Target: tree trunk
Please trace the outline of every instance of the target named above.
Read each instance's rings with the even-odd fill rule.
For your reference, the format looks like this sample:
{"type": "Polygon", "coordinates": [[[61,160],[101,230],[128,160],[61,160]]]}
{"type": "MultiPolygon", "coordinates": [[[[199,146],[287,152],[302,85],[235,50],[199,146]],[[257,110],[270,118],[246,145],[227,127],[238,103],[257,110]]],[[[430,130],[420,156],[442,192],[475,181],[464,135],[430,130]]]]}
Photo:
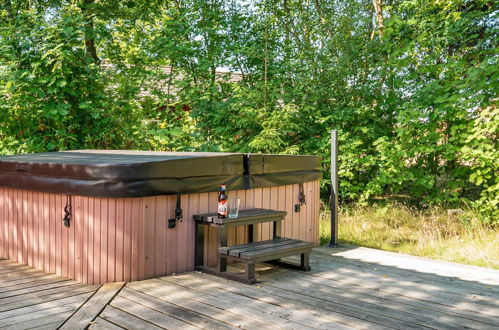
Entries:
{"type": "Polygon", "coordinates": [[[384,20],[382,12],[383,8],[383,5],[382,0],[373,0],[374,10],[375,8],[376,19],[378,23],[379,35],[381,38],[383,34],[384,24],[384,20]]]}
{"type": "Polygon", "coordinates": [[[97,54],[97,51],[95,45],[95,34],[93,17],[92,8],[91,8],[94,3],[94,0],[84,0],[83,5],[81,8],[84,16],[85,22],[85,43],[86,53],[96,64],[100,64],[101,61],[97,54]]]}

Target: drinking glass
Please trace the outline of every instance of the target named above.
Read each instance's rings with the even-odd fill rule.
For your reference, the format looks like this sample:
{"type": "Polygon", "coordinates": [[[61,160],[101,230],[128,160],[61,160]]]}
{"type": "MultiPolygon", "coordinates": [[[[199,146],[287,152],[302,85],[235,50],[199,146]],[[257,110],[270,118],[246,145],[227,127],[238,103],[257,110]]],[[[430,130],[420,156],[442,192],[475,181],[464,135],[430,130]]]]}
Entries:
{"type": "Polygon", "coordinates": [[[229,211],[228,216],[230,218],[236,218],[238,217],[240,201],[240,198],[229,198],[228,203],[228,207],[229,211]]]}

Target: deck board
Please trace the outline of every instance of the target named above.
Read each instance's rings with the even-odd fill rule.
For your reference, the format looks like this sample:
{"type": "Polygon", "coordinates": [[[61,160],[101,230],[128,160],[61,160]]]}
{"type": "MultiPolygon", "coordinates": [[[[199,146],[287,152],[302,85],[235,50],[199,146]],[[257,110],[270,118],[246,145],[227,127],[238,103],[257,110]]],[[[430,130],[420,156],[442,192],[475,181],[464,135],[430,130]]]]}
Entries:
{"type": "MultiPolygon", "coordinates": [[[[431,329],[499,329],[499,271],[364,248],[348,246],[339,249],[315,248],[311,256],[312,272],[302,272],[261,264],[257,268],[257,277],[260,282],[252,286],[197,272],[193,272],[128,283],[122,289],[108,295],[99,306],[93,306],[98,317],[89,324],[91,329],[214,329],[351,329],[431,329]]],[[[88,286],[5,260],[0,260],[0,329],[56,329],[83,310],[86,304],[92,306],[91,297],[97,297],[98,286],[88,286]]],[[[241,270],[231,265],[233,272],[241,270]]],[[[296,256],[287,259],[296,261],[296,256]]]]}
{"type": "MultiPolygon", "coordinates": [[[[499,327],[499,319],[483,315],[477,316],[476,312],[465,311],[452,306],[448,306],[417,299],[413,299],[404,295],[394,294],[373,289],[369,289],[343,283],[333,280],[324,279],[319,276],[313,276],[305,277],[300,274],[287,274],[282,275],[291,282],[293,278],[310,286],[316,284],[329,294],[331,292],[342,297],[342,300],[349,299],[353,301],[357,300],[370,301],[376,301],[384,306],[399,310],[399,309],[424,316],[431,315],[435,318],[442,319],[446,322],[468,326],[476,325],[482,323],[499,327]]],[[[266,282],[270,288],[265,287],[263,290],[282,295],[294,299],[290,292],[273,286],[270,280],[266,282]]],[[[275,273],[271,279],[279,281],[282,277],[275,273]]]]}
{"type": "Polygon", "coordinates": [[[0,270],[5,274],[16,274],[13,277],[9,276],[0,278],[0,329],[55,329],[60,325],[97,290],[98,286],[83,285],[67,279],[50,274],[42,273],[32,268],[3,260],[0,264],[0,270]]]}
{"type": "MultiPolygon", "coordinates": [[[[246,314],[240,307],[232,308],[235,306],[240,306],[242,305],[228,299],[218,299],[216,296],[208,295],[207,299],[198,298],[199,293],[194,294],[183,287],[178,286],[176,287],[164,281],[157,280],[150,282],[148,286],[137,287],[136,289],[145,292],[150,295],[174,305],[193,311],[197,313],[196,317],[201,319],[208,318],[226,323],[232,327],[241,328],[272,328],[271,323],[266,320],[263,312],[259,313],[256,317],[254,311],[246,314]],[[225,304],[220,301],[223,300],[225,304]]],[[[194,324],[198,326],[203,323],[194,324]]]]}
{"type": "MultiPolygon", "coordinates": [[[[208,278],[203,277],[208,275],[198,275],[197,278],[183,276],[164,278],[162,280],[176,286],[176,289],[183,293],[187,291],[189,295],[184,294],[187,299],[195,299],[205,304],[214,306],[229,312],[240,314],[248,318],[252,318],[266,322],[268,327],[279,326],[286,323],[286,326],[300,328],[328,328],[343,329],[350,328],[341,323],[345,323],[345,319],[326,314],[322,311],[318,313],[312,306],[308,305],[290,304],[286,301],[275,299],[275,296],[269,299],[260,295],[261,285],[257,290],[244,284],[231,282],[238,290],[227,290],[235,294],[232,295],[228,294],[213,295],[209,294],[215,289],[212,280],[208,281],[207,291],[204,284],[208,278]],[[290,318],[285,311],[293,311],[294,316],[290,318]],[[244,306],[251,306],[251,309],[244,308],[244,306]],[[196,289],[189,289],[195,285],[196,289]],[[313,313],[314,317],[309,316],[313,313]]],[[[168,287],[165,283],[158,284],[163,288],[168,287]]],[[[378,328],[374,324],[372,328],[378,328]]]]}
{"type": "Polygon", "coordinates": [[[137,291],[126,289],[123,292],[121,304],[118,298],[113,302],[113,306],[121,307],[126,310],[130,310],[125,304],[137,306],[132,313],[132,314],[136,313],[138,316],[151,322],[158,326],[167,326],[185,329],[198,329],[197,327],[189,323],[184,322],[180,316],[176,318],[170,315],[175,315],[179,312],[170,305],[160,300],[137,291]],[[173,313],[168,314],[173,311],[173,313]]]}
{"type": "Polygon", "coordinates": [[[0,305],[0,312],[5,312],[10,310],[19,309],[25,307],[41,304],[48,301],[52,301],[65,298],[87,293],[92,293],[96,290],[94,288],[86,286],[76,286],[64,287],[63,290],[54,294],[50,294],[39,297],[33,296],[28,295],[16,296],[17,299],[13,299],[0,305]]]}
{"type": "Polygon", "coordinates": [[[109,330],[114,330],[125,329],[116,325],[99,317],[90,325],[89,329],[96,330],[106,329],[109,330]]]}
{"type": "Polygon", "coordinates": [[[68,330],[83,329],[87,328],[92,321],[97,318],[104,308],[109,304],[125,284],[122,282],[111,282],[103,285],[82,305],[78,309],[60,328],[61,330],[68,329],[68,330]]]}
{"type": "Polygon", "coordinates": [[[403,280],[396,279],[391,275],[372,276],[371,274],[360,271],[345,271],[343,268],[339,269],[332,268],[328,265],[322,265],[316,264],[311,266],[312,270],[311,275],[316,275],[330,281],[336,281],[353,285],[365,289],[369,289],[401,295],[416,299],[454,307],[471,312],[477,312],[489,315],[495,317],[499,317],[499,306],[497,303],[499,295],[493,293],[489,296],[482,296],[472,289],[466,289],[466,283],[458,284],[453,288],[442,284],[426,283],[425,279],[403,280]]]}
{"type": "MultiPolygon", "coordinates": [[[[157,310],[169,316],[198,327],[204,327],[222,329],[235,329],[235,327],[211,317],[207,316],[206,313],[201,313],[195,309],[187,308],[181,305],[173,303],[171,301],[162,300],[155,297],[154,302],[155,300],[157,310]]],[[[137,294],[130,290],[124,290],[124,296],[137,302],[137,296],[142,296],[141,303],[149,307],[150,306],[146,301],[152,298],[140,293],[137,294]]]]}
{"type": "MultiPolygon", "coordinates": [[[[370,278],[375,279],[381,277],[388,277],[394,280],[401,281],[408,281],[408,284],[434,286],[430,289],[446,290],[450,289],[451,293],[457,294],[473,292],[485,296],[493,297],[499,295],[499,289],[485,283],[480,283],[458,279],[453,276],[436,276],[392,267],[379,264],[358,261],[349,259],[345,260],[336,260],[334,264],[328,264],[329,257],[316,254],[313,261],[316,265],[320,266],[322,270],[331,270],[340,268],[345,265],[348,267],[356,267],[358,271],[353,273],[354,275],[360,272],[364,273],[363,278],[370,278]]],[[[471,271],[476,271],[475,268],[471,268],[471,271]]]]}
{"type": "MultiPolygon", "coordinates": [[[[367,311],[357,308],[345,305],[341,300],[336,298],[337,303],[330,304],[326,296],[319,298],[319,303],[325,306],[322,315],[311,317],[306,309],[302,309],[294,302],[298,301],[306,305],[312,305],[311,301],[294,297],[294,300],[289,300],[290,306],[285,307],[275,302],[275,301],[268,305],[265,298],[276,296],[273,294],[267,294],[262,296],[260,293],[261,288],[267,286],[263,282],[258,290],[247,290],[246,288],[235,285],[227,286],[225,282],[218,282],[210,281],[208,285],[202,283],[207,281],[207,277],[199,281],[195,281],[191,278],[188,280],[193,283],[196,288],[206,293],[214,291],[218,297],[232,301],[240,300],[241,304],[252,306],[276,315],[282,318],[287,317],[294,322],[301,323],[302,326],[311,325],[315,328],[321,327],[316,321],[322,322],[323,314],[333,312],[341,315],[340,321],[345,316],[362,319],[362,326],[368,328],[376,327],[376,325],[385,325],[389,327],[398,326],[406,328],[417,328],[417,325],[398,319],[391,318],[381,314],[376,311],[367,311]],[[293,315],[287,315],[287,310],[294,310],[293,315]]],[[[298,292],[299,297],[308,296],[298,292]]],[[[354,325],[350,323],[345,325],[352,327],[354,325]]],[[[285,290],[289,293],[294,291],[285,290]]],[[[361,324],[356,325],[361,327],[361,324]]]]}
{"type": "Polygon", "coordinates": [[[120,309],[116,308],[110,305],[102,312],[101,317],[105,320],[109,320],[113,323],[117,325],[126,329],[163,329],[155,325],[154,324],[142,319],[120,309]]]}
{"type": "Polygon", "coordinates": [[[14,330],[23,329],[41,329],[52,330],[57,328],[66,318],[70,316],[72,312],[70,311],[68,312],[62,312],[59,314],[51,314],[46,316],[28,320],[29,321],[20,322],[10,326],[2,327],[2,329],[14,330]]]}

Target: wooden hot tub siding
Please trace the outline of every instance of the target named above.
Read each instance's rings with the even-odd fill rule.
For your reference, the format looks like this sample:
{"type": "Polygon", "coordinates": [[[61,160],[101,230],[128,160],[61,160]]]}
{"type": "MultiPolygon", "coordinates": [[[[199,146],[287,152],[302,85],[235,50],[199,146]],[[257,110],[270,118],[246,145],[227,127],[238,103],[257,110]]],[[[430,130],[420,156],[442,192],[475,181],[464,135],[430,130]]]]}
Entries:
{"type": "MultiPolygon", "coordinates": [[[[183,222],[174,229],[167,229],[167,219],[173,217],[176,203],[176,196],[158,196],[142,198],[98,198],[79,196],[72,196],[73,215],[70,228],[65,228],[62,222],[67,195],[45,193],[5,188],[0,188],[0,257],[8,259],[85,283],[90,284],[118,281],[135,281],[163,275],[193,270],[194,264],[194,223],[191,216],[197,213],[216,212],[218,192],[182,195],[183,222]]],[[[283,223],[282,236],[319,243],[319,180],[304,183],[307,204],[303,205],[300,213],[294,212],[294,204],[298,203],[299,184],[228,192],[231,196],[236,195],[241,198],[241,209],[257,207],[285,210],[288,214],[283,223]]],[[[205,263],[214,265],[216,261],[216,233],[213,229],[206,231],[205,263]]],[[[229,230],[229,245],[246,241],[247,233],[244,227],[229,230]]],[[[257,240],[271,239],[271,224],[260,224],[257,240]]]]}

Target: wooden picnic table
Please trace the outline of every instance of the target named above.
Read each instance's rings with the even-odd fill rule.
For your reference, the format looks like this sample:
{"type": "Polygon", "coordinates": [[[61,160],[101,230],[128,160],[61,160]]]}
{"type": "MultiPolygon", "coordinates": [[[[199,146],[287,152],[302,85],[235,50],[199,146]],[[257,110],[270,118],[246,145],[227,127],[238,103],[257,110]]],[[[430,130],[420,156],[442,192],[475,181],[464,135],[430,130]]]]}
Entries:
{"type": "Polygon", "coordinates": [[[314,244],[297,240],[281,237],[281,224],[288,212],[257,208],[241,210],[237,218],[219,218],[216,213],[193,215],[196,223],[195,262],[195,268],[198,270],[252,284],[256,282],[255,273],[255,264],[259,262],[270,262],[283,266],[297,268],[306,271],[310,270],[309,263],[309,254],[314,244]],[[217,239],[218,255],[216,268],[208,267],[204,264],[204,230],[206,226],[217,227],[217,239]],[[228,228],[236,226],[248,226],[248,244],[227,246],[228,228]],[[257,236],[257,223],[273,222],[273,239],[259,242],[253,241],[257,236]],[[227,272],[227,263],[231,260],[245,263],[246,276],[244,277],[227,272]],[[279,258],[301,254],[301,265],[280,262],[279,258]]]}

